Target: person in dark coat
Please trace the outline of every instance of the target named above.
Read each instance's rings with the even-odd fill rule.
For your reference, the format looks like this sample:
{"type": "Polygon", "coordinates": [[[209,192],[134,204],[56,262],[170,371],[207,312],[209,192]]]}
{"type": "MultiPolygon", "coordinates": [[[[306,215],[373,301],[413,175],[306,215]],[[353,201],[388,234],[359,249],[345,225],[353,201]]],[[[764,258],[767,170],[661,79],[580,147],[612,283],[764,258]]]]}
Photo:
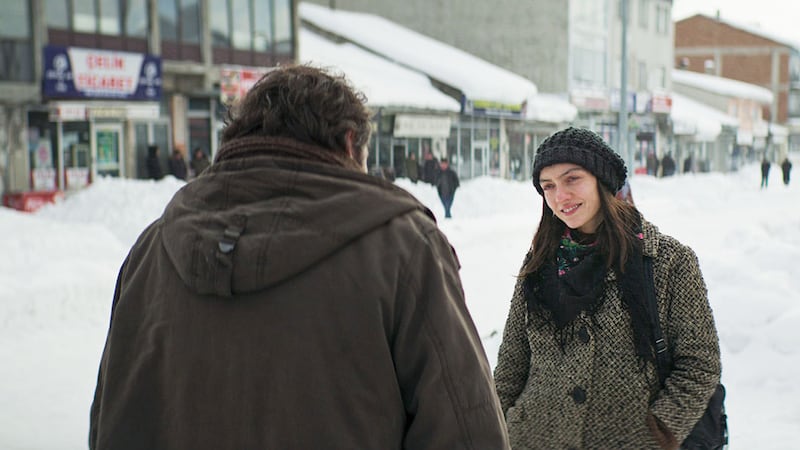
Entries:
{"type": "Polygon", "coordinates": [[[178,190],[159,218],[140,235],[121,267],[111,308],[111,319],[90,414],[89,449],[421,449],[509,449],[506,429],[483,346],[465,303],[456,254],[426,207],[403,189],[366,173],[371,114],[364,96],[351,88],[346,79],[309,66],[281,65],[264,76],[229,112],[214,162],[201,176],[178,190]]]}
{"type": "Polygon", "coordinates": [[[784,184],[788,186],[789,185],[790,177],[790,173],[792,166],[792,164],[788,158],[787,156],[782,163],[781,166],[784,184]]]}
{"type": "Polygon", "coordinates": [[[425,148],[423,155],[422,176],[422,180],[427,183],[431,184],[435,184],[439,168],[439,164],[437,160],[433,155],[429,149],[425,148]]]}
{"type": "Polygon", "coordinates": [[[405,161],[405,171],[406,175],[412,183],[416,184],[418,182],[419,178],[420,169],[418,159],[417,161],[416,153],[411,152],[405,161]]]}
{"type": "Polygon", "coordinates": [[[210,165],[210,162],[204,151],[199,147],[195,148],[193,156],[190,162],[190,166],[192,170],[194,178],[203,173],[210,165]]]}
{"type": "Polygon", "coordinates": [[[454,194],[459,186],[459,179],[456,173],[449,167],[449,163],[446,158],[442,158],[440,162],[440,168],[436,176],[435,184],[440,199],[444,207],[445,213],[445,218],[451,218],[451,209],[454,198],[454,194]]]}
{"type": "Polygon", "coordinates": [[[626,167],[620,156],[592,131],[569,127],[550,136],[538,147],[532,173],[534,187],[543,198],[541,219],[524,260],[514,291],[494,373],[496,386],[507,421],[512,449],[677,449],[701,417],[720,379],[721,366],[718,336],[698,260],[691,248],[664,234],[642,216],[635,206],[614,196],[625,185],[626,167]],[[663,387],[657,374],[652,322],[646,306],[648,278],[654,282],[660,322],[674,366],[663,387]],[[652,275],[644,267],[644,257],[652,260],[652,275]]]}
{"type": "Polygon", "coordinates": [[[662,177],[666,177],[674,175],[676,170],[676,163],[669,152],[662,159],[661,165],[662,171],[662,177]]]}
{"type": "Polygon", "coordinates": [[[163,177],[163,173],[160,158],[160,150],[158,146],[153,144],[148,146],[148,155],[145,161],[145,165],[147,172],[147,177],[150,179],[159,180],[163,177]]]}
{"type": "Polygon", "coordinates": [[[171,157],[168,161],[168,163],[170,174],[177,178],[182,180],[186,180],[188,173],[187,165],[180,150],[174,149],[171,157]]]}
{"type": "Polygon", "coordinates": [[[761,183],[760,188],[768,188],[768,179],[771,166],[770,162],[765,156],[762,160],[761,167],[761,183]]]}

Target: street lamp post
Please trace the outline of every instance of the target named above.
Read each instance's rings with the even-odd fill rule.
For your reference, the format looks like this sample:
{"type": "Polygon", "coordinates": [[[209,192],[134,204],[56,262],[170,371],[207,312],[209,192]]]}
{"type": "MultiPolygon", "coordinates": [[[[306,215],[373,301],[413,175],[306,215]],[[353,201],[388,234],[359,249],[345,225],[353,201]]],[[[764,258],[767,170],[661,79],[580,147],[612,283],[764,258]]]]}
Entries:
{"type": "Polygon", "coordinates": [[[627,72],[627,52],[628,0],[621,0],[621,20],[622,24],[621,33],[621,62],[620,85],[620,99],[618,121],[618,152],[626,161],[628,167],[629,175],[633,173],[632,160],[628,147],[627,92],[627,72]]]}

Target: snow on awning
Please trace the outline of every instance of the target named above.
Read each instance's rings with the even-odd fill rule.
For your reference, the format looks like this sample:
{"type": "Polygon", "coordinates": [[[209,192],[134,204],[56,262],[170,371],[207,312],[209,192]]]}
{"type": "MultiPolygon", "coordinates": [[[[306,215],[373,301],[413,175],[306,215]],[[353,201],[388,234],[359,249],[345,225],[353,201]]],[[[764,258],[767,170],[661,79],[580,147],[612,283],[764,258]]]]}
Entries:
{"type": "Polygon", "coordinates": [[[528,98],[537,93],[536,85],[531,81],[461,50],[416,32],[376,15],[335,10],[302,1],[297,8],[301,19],[315,26],[353,42],[387,58],[460,90],[470,102],[481,101],[500,104],[520,105],[528,98]]]}
{"type": "Polygon", "coordinates": [[[727,115],[711,107],[677,93],[672,92],[672,104],[671,117],[673,124],[673,131],[675,135],[693,135],[696,141],[704,142],[715,141],[721,132],[723,126],[738,127],[739,123],[737,119],[727,115]]]}
{"type": "Polygon", "coordinates": [[[568,123],[573,121],[577,114],[577,108],[569,102],[556,94],[550,94],[540,93],[528,98],[525,111],[525,118],[531,120],[550,123],[568,123]]]}
{"type": "Polygon", "coordinates": [[[729,97],[753,100],[765,104],[772,104],[774,97],[772,92],[768,89],[756,85],[735,80],[701,73],[693,72],[685,70],[673,69],[672,74],[672,82],[696,88],[706,91],[729,97]]]}
{"type": "Polygon", "coordinates": [[[338,44],[301,27],[298,39],[299,45],[299,61],[319,67],[329,68],[343,73],[353,86],[365,94],[370,106],[375,106],[406,108],[414,108],[453,112],[460,112],[460,103],[435,88],[426,76],[406,68],[351,44],[338,44]]]}

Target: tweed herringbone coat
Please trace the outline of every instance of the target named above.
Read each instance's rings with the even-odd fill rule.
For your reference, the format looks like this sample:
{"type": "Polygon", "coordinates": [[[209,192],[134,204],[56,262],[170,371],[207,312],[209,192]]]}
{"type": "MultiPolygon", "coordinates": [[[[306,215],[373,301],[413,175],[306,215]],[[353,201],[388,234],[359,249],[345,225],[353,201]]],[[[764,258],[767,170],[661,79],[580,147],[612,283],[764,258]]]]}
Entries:
{"type": "Polygon", "coordinates": [[[661,448],[645,423],[648,412],[660,419],[680,443],[686,437],[703,412],[719,380],[721,368],[718,339],[705,285],[695,252],[675,239],[660,233],[654,225],[643,220],[643,254],[652,258],[661,325],[674,362],[674,369],[662,389],[654,365],[648,363],[643,370],[635,352],[629,315],[622,302],[616,274],[612,269],[606,274],[604,300],[593,321],[583,313],[577,320],[577,332],[567,341],[563,350],[555,340],[552,322],[527,313],[521,279],[514,292],[494,374],[496,387],[507,422],[512,449],[634,449],[661,448]]]}

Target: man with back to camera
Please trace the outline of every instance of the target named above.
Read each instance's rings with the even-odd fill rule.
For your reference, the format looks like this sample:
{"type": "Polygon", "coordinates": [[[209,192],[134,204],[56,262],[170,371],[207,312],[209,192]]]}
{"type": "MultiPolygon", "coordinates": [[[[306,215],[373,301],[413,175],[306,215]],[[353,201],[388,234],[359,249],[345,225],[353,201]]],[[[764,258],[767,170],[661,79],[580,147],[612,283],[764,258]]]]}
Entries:
{"type": "Polygon", "coordinates": [[[90,449],[508,449],[508,438],[484,350],[465,304],[456,256],[427,209],[408,193],[386,181],[366,175],[367,142],[370,136],[370,116],[363,95],[352,90],[345,79],[308,66],[284,66],[267,73],[230,112],[214,164],[200,177],[177,192],[161,216],[142,233],[120,269],[90,420],[90,449]]]}

